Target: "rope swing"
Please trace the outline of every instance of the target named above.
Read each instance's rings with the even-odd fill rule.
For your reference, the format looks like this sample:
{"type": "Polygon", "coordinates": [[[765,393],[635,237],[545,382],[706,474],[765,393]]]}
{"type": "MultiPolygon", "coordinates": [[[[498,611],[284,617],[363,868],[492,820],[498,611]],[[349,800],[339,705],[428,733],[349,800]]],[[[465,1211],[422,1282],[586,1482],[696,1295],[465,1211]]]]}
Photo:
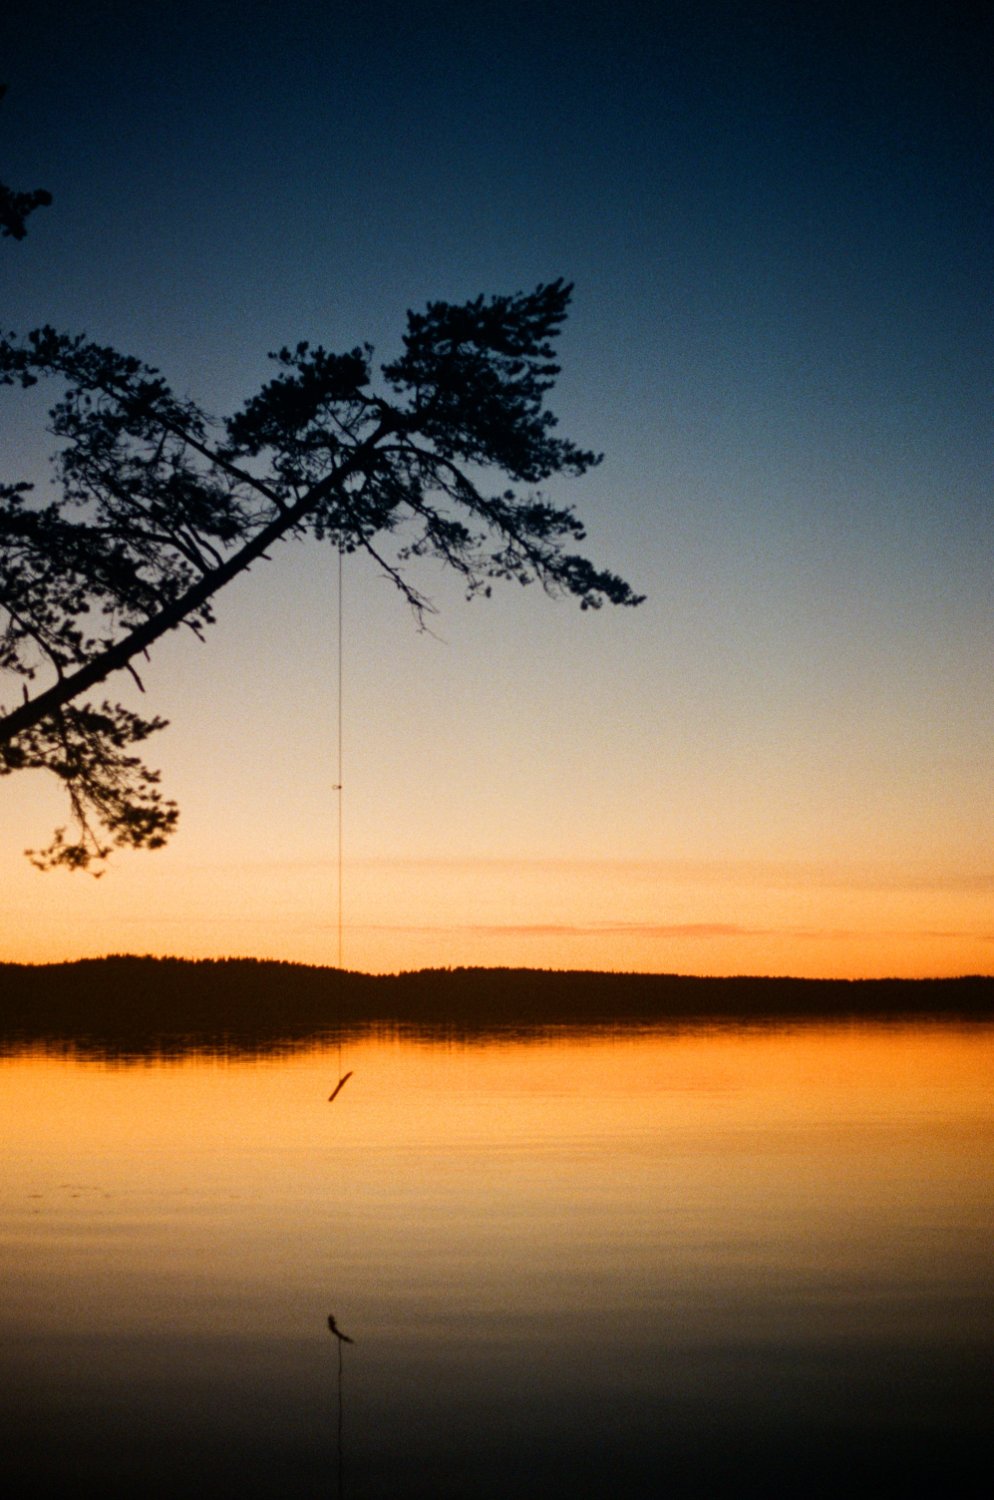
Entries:
{"type": "Polygon", "coordinates": [[[337,577],[337,778],[333,788],[337,795],[338,804],[337,837],[337,965],[340,971],[343,966],[343,550],[340,542],[338,550],[337,577]]]}
{"type": "MultiPolygon", "coordinates": [[[[337,966],[339,973],[339,993],[341,993],[343,974],[343,683],[343,548],[340,541],[338,549],[337,580],[337,743],[336,782],[331,786],[337,797],[337,966]]],[[[352,1071],[343,1072],[341,1024],[339,1020],[338,1053],[339,1080],[329,1097],[329,1102],[333,1101],[352,1075],[352,1071]]]]}

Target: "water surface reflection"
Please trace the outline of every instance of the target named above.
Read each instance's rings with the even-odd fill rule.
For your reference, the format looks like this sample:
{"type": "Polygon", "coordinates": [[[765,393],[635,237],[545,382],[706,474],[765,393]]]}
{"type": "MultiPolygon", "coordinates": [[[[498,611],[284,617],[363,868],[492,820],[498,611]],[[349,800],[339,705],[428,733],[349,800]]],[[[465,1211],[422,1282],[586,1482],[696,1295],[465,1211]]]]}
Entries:
{"type": "Polygon", "coordinates": [[[381,1029],[268,1052],[202,1051],[125,1063],[25,1050],[1,1063],[5,1161],[0,1216],[7,1419],[7,1468],[38,1495],[96,1486],[105,1493],[382,1496],[693,1495],[783,1493],[974,1494],[970,1463],[987,1443],[992,1348],[990,1217],[994,1031],[988,1026],[914,1023],[722,1025],[430,1038],[381,1029]],[[355,1075],[333,1104],[327,1098],[345,1070],[355,1075]]]}

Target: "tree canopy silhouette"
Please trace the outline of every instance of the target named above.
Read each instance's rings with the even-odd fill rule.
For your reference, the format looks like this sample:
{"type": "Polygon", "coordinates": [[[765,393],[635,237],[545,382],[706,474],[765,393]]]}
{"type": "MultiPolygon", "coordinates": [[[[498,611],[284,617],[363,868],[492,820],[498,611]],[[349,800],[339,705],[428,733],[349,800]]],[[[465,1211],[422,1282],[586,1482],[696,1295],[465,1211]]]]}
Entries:
{"type": "Polygon", "coordinates": [[[26,386],[51,381],[58,396],[48,414],[60,497],[41,501],[27,482],[0,484],[0,671],[20,677],[23,701],[0,711],[0,775],[41,767],[58,777],[68,793],[75,826],[29,856],[39,867],[98,868],[112,846],[159,847],[173,830],[179,813],[134,749],[165,723],[107,700],[94,705],[84,695],[122,668],[141,686],[135,662],[159,637],[182,624],[202,637],[217,593],[281,539],[311,535],[347,552],[366,551],[400,590],[420,620],[432,606],[407,575],[409,560],[431,555],[461,574],[469,595],[488,594],[495,580],[539,581],[548,593],[572,595],[584,609],[641,602],[627,583],[572,549],[585,535],[576,514],[534,488],[555,474],[582,475],[600,456],[557,436],[545,399],[559,371],[553,352],[573,289],[560,278],[533,291],[408,312],[402,355],[374,371],[370,345],[337,354],[304,342],[273,355],[277,373],[231,417],[215,421],[192,399],[176,395],[158,370],[113,349],[46,327],[0,338],[0,384],[26,386]],[[382,541],[397,536],[389,557],[382,541]]]}

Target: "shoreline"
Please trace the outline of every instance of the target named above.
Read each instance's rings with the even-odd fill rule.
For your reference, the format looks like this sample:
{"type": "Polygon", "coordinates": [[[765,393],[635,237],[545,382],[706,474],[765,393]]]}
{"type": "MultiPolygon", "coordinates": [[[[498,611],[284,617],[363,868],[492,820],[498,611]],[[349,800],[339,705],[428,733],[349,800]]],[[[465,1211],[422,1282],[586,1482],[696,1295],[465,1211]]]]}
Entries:
{"type": "Polygon", "coordinates": [[[37,965],[0,963],[0,1035],[47,1036],[108,1029],[160,1033],[200,1031],[306,1031],[388,1023],[481,1028],[664,1023],[672,1021],[812,1019],[845,1020],[879,1017],[994,1019],[994,976],[929,979],[807,979],[754,976],[719,977],[568,970],[481,968],[428,969],[381,976],[282,961],[235,958],[195,960],[114,954],[106,957],[37,965]]]}

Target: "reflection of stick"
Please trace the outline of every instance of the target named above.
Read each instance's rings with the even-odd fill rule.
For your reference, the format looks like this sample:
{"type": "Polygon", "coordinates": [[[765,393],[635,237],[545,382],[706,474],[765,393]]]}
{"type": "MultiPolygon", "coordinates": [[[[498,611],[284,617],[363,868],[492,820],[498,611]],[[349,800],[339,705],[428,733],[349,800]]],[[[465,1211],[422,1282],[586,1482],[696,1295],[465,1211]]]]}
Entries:
{"type": "Polygon", "coordinates": [[[328,1326],[331,1332],[343,1343],[353,1344],[354,1342],[351,1338],[345,1335],[338,1329],[334,1315],[328,1315],[328,1326]]]}
{"type": "Polygon", "coordinates": [[[338,1329],[334,1315],[329,1314],[327,1320],[329,1329],[337,1339],[337,1462],[338,1500],[344,1500],[344,1455],[343,1432],[344,1413],[342,1383],[343,1359],[343,1344],[353,1344],[353,1340],[338,1329]]]}
{"type": "Polygon", "coordinates": [[[352,1069],[342,1076],[329,1098],[329,1102],[333,1101],[350,1077],[353,1076],[352,1069]]]}

